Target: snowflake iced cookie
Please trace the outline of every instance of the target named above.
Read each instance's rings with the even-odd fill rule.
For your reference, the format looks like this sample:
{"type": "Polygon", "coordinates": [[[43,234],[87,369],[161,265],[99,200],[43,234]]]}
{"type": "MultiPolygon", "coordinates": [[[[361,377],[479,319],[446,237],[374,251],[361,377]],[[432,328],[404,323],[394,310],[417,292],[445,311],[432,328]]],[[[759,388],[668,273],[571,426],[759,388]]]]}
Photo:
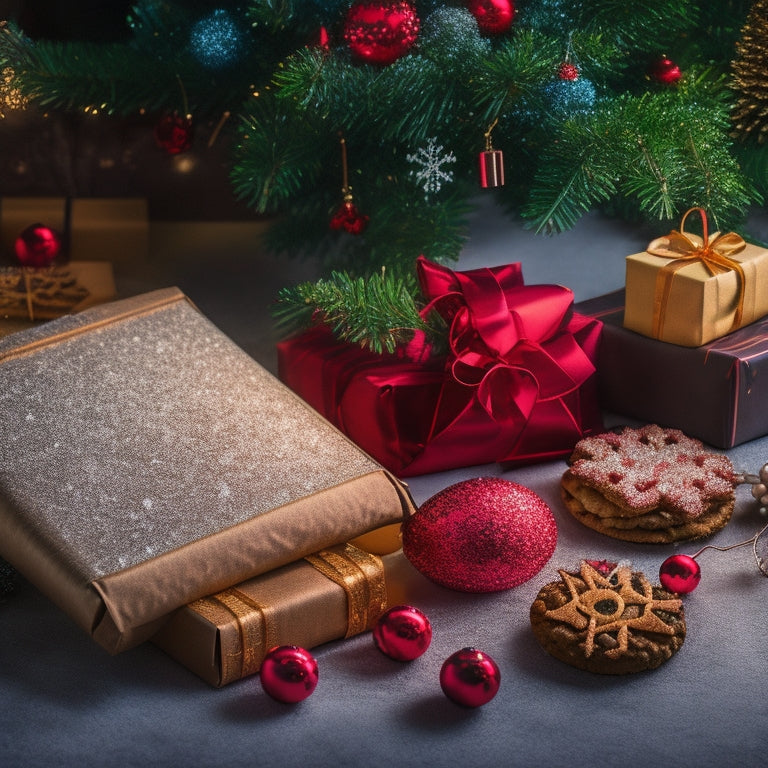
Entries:
{"type": "Polygon", "coordinates": [[[722,528],[730,519],[734,508],[736,473],[727,456],[707,451],[700,441],[688,437],[678,430],[647,425],[641,428],[627,428],[582,439],[576,446],[569,459],[569,467],[561,479],[561,493],[568,511],[586,526],[614,538],[638,543],[667,543],[704,537],[722,528]]]}
{"type": "Polygon", "coordinates": [[[628,674],[657,668],[678,651],[687,635],[682,600],[660,587],[651,585],[642,572],[634,571],[625,564],[606,569],[606,564],[583,561],[579,572],[572,573],[560,570],[560,581],[549,583],[540,590],[530,609],[530,621],[534,634],[541,645],[550,655],[577,668],[600,674],[628,674]]]}

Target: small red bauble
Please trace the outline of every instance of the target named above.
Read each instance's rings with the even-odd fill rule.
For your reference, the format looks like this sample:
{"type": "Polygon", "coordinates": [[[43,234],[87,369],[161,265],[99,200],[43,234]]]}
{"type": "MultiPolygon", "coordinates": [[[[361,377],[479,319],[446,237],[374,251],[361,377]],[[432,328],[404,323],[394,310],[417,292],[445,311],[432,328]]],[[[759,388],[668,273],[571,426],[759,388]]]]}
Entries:
{"type": "Polygon", "coordinates": [[[260,674],[261,683],[266,693],[276,700],[285,703],[297,703],[309,697],[316,688],[318,680],[318,667],[315,659],[307,650],[290,644],[272,648],[266,655],[261,665],[260,674]]]}
{"type": "Polygon", "coordinates": [[[421,573],[437,583],[453,589],[469,592],[489,592],[507,589],[527,581],[542,569],[553,553],[557,542],[557,526],[550,508],[535,492],[519,484],[499,478],[473,478],[448,487],[431,497],[402,525],[403,551],[406,557],[421,573]]]}
{"type": "Polygon", "coordinates": [[[173,113],[164,116],[155,127],[155,137],[157,145],[170,155],[180,154],[191,147],[193,134],[191,117],[182,116],[177,113],[173,113]]]}
{"type": "Polygon", "coordinates": [[[701,572],[699,564],[693,557],[681,554],[668,557],[662,564],[659,573],[661,585],[669,591],[680,594],[687,594],[695,590],[701,580],[701,572]]]}
{"type": "Polygon", "coordinates": [[[35,223],[24,229],[15,242],[14,249],[16,257],[20,264],[27,267],[41,268],[50,266],[59,255],[61,251],[62,238],[58,232],[40,223],[35,223]]]}
{"type": "Polygon", "coordinates": [[[661,84],[670,85],[679,81],[682,76],[681,70],[678,65],[668,58],[664,57],[654,64],[652,68],[651,74],[654,79],[661,84]]]}
{"type": "Polygon", "coordinates": [[[488,655],[474,648],[465,648],[449,656],[442,666],[440,674],[440,685],[446,696],[457,704],[468,707],[480,707],[494,698],[500,688],[500,671],[494,660],[488,655]]]}
{"type": "Polygon", "coordinates": [[[417,40],[420,23],[416,11],[411,4],[403,0],[390,1],[382,0],[356,0],[349,9],[344,25],[344,38],[354,56],[361,61],[372,64],[389,65],[407,53],[417,40]]]}
{"type": "Polygon", "coordinates": [[[558,75],[559,79],[569,81],[574,81],[578,79],[580,75],[579,69],[573,64],[569,62],[562,62],[558,69],[558,75]]]}
{"type": "Polygon", "coordinates": [[[349,233],[354,235],[361,234],[367,227],[369,220],[368,216],[360,213],[356,206],[352,202],[346,201],[339,208],[330,221],[330,228],[333,230],[344,230],[349,233]]]}
{"type": "Polygon", "coordinates": [[[401,605],[390,608],[379,620],[373,630],[373,635],[376,646],[386,655],[393,659],[400,661],[411,661],[422,655],[430,645],[432,637],[432,628],[429,620],[423,612],[412,606],[401,605]]]}
{"type": "Polygon", "coordinates": [[[480,31],[485,34],[503,34],[511,28],[515,11],[515,5],[513,0],[469,0],[468,9],[476,19],[480,31]]]}

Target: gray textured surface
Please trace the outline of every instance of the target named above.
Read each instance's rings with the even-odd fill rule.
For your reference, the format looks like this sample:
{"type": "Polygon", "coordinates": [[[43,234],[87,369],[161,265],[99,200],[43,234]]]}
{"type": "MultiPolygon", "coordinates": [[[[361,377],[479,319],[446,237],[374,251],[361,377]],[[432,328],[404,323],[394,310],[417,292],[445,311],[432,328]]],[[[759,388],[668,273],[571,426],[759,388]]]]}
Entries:
{"type": "MultiPolygon", "coordinates": [[[[410,600],[430,617],[434,631],[433,644],[423,657],[405,665],[381,656],[368,634],[315,649],[321,680],[313,696],[295,708],[267,699],[254,677],[215,691],[149,644],[111,658],[32,588],[23,583],[0,610],[0,763],[5,766],[354,766],[542,766],[601,765],[643,768],[673,763],[680,768],[764,765],[768,745],[765,659],[768,655],[768,580],[758,572],[748,548],[702,554],[703,582],[685,600],[689,636],[673,660],[651,673],[615,678],[582,673],[547,656],[532,637],[527,612],[540,586],[556,577],[556,568],[575,566],[582,557],[628,560],[654,578],[662,561],[673,552],[695,552],[699,545],[641,546],[618,542],[584,529],[561,508],[557,484],[565,464],[555,462],[506,472],[497,466],[476,467],[409,480],[417,504],[453,482],[477,475],[503,476],[532,488],[551,505],[560,528],[552,561],[533,580],[509,591],[481,596],[449,592],[413,575],[410,600]],[[500,666],[503,686],[495,699],[479,710],[462,710],[442,696],[437,678],[444,658],[470,644],[490,653],[500,666]]],[[[177,283],[224,330],[267,366],[273,367],[273,334],[265,324],[273,286],[287,281],[296,269],[223,243],[217,237],[218,247],[190,262],[168,251],[149,268],[120,276],[124,291],[177,283]]],[[[649,234],[591,216],[565,237],[539,238],[503,223],[493,211],[480,211],[462,267],[522,260],[527,282],[558,282],[575,288],[577,300],[621,287],[624,255],[644,247],[649,234]]],[[[753,535],[765,521],[742,486],[733,521],[710,542],[722,547],[753,535]]],[[[729,451],[736,467],[756,470],[768,457],[768,438],[729,451]]]]}

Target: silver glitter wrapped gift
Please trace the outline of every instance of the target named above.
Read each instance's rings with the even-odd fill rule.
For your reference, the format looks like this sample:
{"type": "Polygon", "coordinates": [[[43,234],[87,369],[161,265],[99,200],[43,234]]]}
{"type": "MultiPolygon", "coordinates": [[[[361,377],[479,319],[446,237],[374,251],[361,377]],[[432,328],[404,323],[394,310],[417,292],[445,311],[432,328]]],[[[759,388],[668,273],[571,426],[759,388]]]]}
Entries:
{"type": "Polygon", "coordinates": [[[148,638],[175,608],[318,551],[403,519],[414,511],[406,488],[272,376],[205,318],[178,289],[171,288],[100,306],[0,339],[0,555],[60,606],[101,645],[113,654],[148,638]]]}

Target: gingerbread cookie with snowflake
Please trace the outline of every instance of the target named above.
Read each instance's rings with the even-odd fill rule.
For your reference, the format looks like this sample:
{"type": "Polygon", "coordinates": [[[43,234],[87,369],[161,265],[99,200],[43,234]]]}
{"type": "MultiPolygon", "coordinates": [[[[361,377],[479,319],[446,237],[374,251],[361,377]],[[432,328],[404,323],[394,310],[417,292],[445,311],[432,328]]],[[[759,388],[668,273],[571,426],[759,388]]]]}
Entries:
{"type": "Polygon", "coordinates": [[[654,424],[638,428],[628,428],[585,438],[578,442],[568,461],[569,467],[561,479],[561,494],[568,511],[586,526],[617,539],[642,543],[666,543],[695,539],[710,535],[726,525],[733,513],[737,475],[727,456],[706,450],[701,442],[675,429],[666,429],[654,424]]]}
{"type": "Polygon", "coordinates": [[[560,581],[549,583],[540,590],[530,609],[530,621],[534,634],[541,645],[550,655],[577,668],[596,673],[621,675],[655,669],[673,656],[683,644],[687,632],[682,601],[661,587],[651,585],[642,572],[632,570],[630,566],[588,561],[583,561],[578,572],[559,571],[560,581]]]}

